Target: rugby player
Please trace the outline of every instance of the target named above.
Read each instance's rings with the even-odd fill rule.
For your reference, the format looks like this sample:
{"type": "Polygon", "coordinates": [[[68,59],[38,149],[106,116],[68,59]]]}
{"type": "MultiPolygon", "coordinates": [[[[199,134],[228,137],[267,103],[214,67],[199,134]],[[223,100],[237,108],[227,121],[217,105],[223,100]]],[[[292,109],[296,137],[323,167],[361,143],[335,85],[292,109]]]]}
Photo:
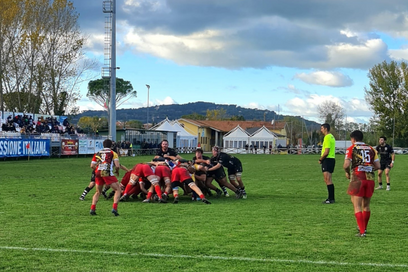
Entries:
{"type": "Polygon", "coordinates": [[[178,153],[173,149],[168,147],[169,145],[167,140],[162,140],[162,141],[160,144],[160,148],[157,150],[156,155],[154,158],[157,159],[161,157],[166,158],[164,159],[172,160],[174,161],[178,159],[182,159],[182,157],[178,155],[178,153]]]}
{"type": "Polygon", "coordinates": [[[195,182],[200,189],[206,194],[210,196],[212,195],[210,190],[205,186],[206,180],[206,174],[208,167],[209,166],[205,163],[210,160],[210,157],[203,155],[203,151],[201,147],[197,147],[196,152],[195,150],[195,155],[192,160],[196,163],[194,165],[195,171],[193,176],[195,182]]]}
{"type": "Polygon", "coordinates": [[[153,165],[150,163],[139,163],[132,169],[129,183],[127,185],[123,193],[122,197],[120,197],[121,201],[126,201],[129,197],[129,193],[132,187],[136,185],[137,181],[139,181],[140,188],[142,192],[149,196],[149,192],[144,188],[144,184],[143,179],[140,182],[140,178],[146,178],[151,184],[151,186],[154,186],[154,189],[159,199],[159,203],[166,203],[166,201],[162,198],[162,194],[159,182],[159,178],[155,175],[151,167],[153,165]]]}
{"type": "Polygon", "coordinates": [[[221,152],[219,147],[214,147],[213,150],[213,157],[214,155],[216,161],[222,165],[222,166],[227,168],[228,172],[228,177],[231,184],[236,188],[241,191],[242,196],[243,200],[247,198],[247,193],[246,195],[245,187],[242,181],[242,174],[243,170],[241,161],[237,158],[226,153],[222,152],[221,152]]]}
{"type": "Polygon", "coordinates": [[[206,186],[210,189],[216,191],[217,195],[218,196],[222,195],[222,191],[214,186],[211,182],[215,179],[221,187],[224,186],[228,188],[232,191],[235,192],[236,198],[241,198],[242,196],[242,191],[239,189],[235,188],[232,184],[228,183],[224,169],[222,165],[218,162],[218,158],[217,158],[219,147],[215,145],[212,149],[212,153],[213,155],[207,163],[211,166],[207,171],[207,173],[206,186]]]}
{"type": "Polygon", "coordinates": [[[173,190],[174,201],[173,204],[177,204],[179,201],[179,194],[178,196],[179,187],[184,184],[186,185],[200,197],[201,201],[205,203],[206,204],[212,204],[205,197],[199,187],[194,183],[193,179],[192,179],[189,171],[194,172],[194,168],[191,166],[185,163],[181,163],[172,169],[171,181],[171,185],[173,190]]]}
{"type": "Polygon", "coordinates": [[[351,200],[353,204],[355,216],[357,223],[359,232],[356,236],[361,237],[365,237],[368,223],[371,214],[370,207],[370,202],[374,191],[375,183],[375,176],[374,171],[381,168],[377,153],[371,146],[367,145],[363,142],[363,133],[358,130],[351,132],[350,137],[352,145],[347,150],[345,160],[343,167],[345,171],[346,178],[351,180],[350,181],[348,192],[351,196],[351,200]]]}
{"type": "Polygon", "coordinates": [[[95,209],[104,185],[105,184],[111,187],[115,192],[112,210],[112,212],[115,216],[119,215],[117,208],[121,193],[117,178],[115,176],[113,170],[115,167],[115,172],[118,176],[120,166],[119,162],[119,158],[116,152],[111,150],[112,144],[112,140],[106,139],[103,143],[104,148],[95,154],[94,155],[90,166],[95,172],[95,177],[96,191],[93,197],[90,212],[91,215],[96,215],[95,209]]]}
{"type": "Polygon", "coordinates": [[[391,169],[394,165],[395,159],[395,153],[393,149],[390,145],[386,143],[386,137],[382,135],[379,139],[379,144],[376,148],[377,151],[380,156],[380,163],[381,167],[378,171],[378,182],[379,186],[375,189],[382,189],[382,175],[384,171],[385,173],[387,186],[386,189],[388,192],[390,189],[390,177],[389,173],[391,169]]]}

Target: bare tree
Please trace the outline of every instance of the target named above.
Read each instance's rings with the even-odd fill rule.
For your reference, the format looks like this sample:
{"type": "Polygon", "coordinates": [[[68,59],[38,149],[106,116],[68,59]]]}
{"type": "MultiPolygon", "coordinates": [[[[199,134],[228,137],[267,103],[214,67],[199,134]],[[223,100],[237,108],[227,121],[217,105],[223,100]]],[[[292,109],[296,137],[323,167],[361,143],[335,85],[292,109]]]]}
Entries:
{"type": "Polygon", "coordinates": [[[332,101],[327,101],[327,100],[318,106],[318,110],[320,119],[325,123],[326,123],[330,124],[331,128],[331,132],[336,136],[339,131],[343,129],[345,113],[343,108],[338,104],[332,101]]]}

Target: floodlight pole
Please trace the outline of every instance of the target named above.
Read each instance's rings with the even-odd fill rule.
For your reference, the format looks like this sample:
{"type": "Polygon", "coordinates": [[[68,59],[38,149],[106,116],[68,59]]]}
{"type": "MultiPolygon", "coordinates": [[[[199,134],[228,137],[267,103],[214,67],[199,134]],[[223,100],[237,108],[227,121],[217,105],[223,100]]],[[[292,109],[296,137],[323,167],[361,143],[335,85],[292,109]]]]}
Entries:
{"type": "Polygon", "coordinates": [[[110,96],[109,107],[110,111],[109,126],[109,135],[112,140],[116,142],[116,68],[117,70],[116,63],[116,0],[112,0],[112,19],[111,42],[111,63],[110,68],[111,72],[110,83],[111,84],[110,89],[110,96]]]}
{"type": "Polygon", "coordinates": [[[148,126],[149,122],[149,95],[150,85],[146,84],[147,90],[147,125],[146,123],[147,128],[149,128],[149,124],[148,126]]]}

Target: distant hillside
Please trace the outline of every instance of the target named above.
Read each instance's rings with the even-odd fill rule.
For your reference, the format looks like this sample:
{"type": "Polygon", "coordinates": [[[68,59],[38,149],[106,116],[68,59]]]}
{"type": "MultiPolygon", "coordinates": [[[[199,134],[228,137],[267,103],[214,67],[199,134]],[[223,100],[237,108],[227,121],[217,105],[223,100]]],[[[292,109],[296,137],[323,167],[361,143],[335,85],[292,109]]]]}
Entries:
{"type": "MultiPolygon", "coordinates": [[[[164,105],[149,107],[149,123],[158,123],[167,117],[168,119],[173,120],[181,118],[181,116],[196,113],[206,116],[207,110],[218,110],[222,108],[226,111],[227,117],[238,116],[243,116],[245,120],[273,121],[273,119],[277,120],[281,120],[285,117],[282,115],[278,115],[275,111],[244,108],[236,105],[222,104],[218,104],[207,102],[198,102],[183,104],[164,105]]],[[[137,120],[144,123],[147,123],[147,107],[134,109],[120,109],[116,111],[116,119],[119,121],[137,120]]],[[[107,117],[106,111],[85,111],[80,114],[70,117],[72,123],[76,124],[82,116],[90,116],[107,117]]],[[[316,122],[305,120],[307,126],[316,125],[320,127],[316,122]]]]}

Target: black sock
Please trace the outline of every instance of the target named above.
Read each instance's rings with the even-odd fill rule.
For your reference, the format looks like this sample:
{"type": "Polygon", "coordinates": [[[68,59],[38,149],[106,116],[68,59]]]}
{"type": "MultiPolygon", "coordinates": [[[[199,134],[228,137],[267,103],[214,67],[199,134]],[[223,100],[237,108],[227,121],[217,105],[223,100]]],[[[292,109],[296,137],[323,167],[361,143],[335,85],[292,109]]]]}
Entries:
{"type": "Polygon", "coordinates": [[[115,191],[113,191],[109,194],[108,198],[112,198],[115,194],[115,191]]]}
{"type": "Polygon", "coordinates": [[[335,189],[334,191],[334,184],[330,184],[332,185],[327,185],[328,193],[328,199],[331,200],[335,200],[334,193],[335,189]]]}
{"type": "Polygon", "coordinates": [[[390,186],[390,183],[387,183],[387,186],[390,186]]]}
{"type": "Polygon", "coordinates": [[[379,186],[382,186],[382,182],[381,183],[380,181],[379,186]]]}
{"type": "Polygon", "coordinates": [[[81,196],[81,197],[85,197],[92,188],[86,187],[83,192],[81,196]]]}

